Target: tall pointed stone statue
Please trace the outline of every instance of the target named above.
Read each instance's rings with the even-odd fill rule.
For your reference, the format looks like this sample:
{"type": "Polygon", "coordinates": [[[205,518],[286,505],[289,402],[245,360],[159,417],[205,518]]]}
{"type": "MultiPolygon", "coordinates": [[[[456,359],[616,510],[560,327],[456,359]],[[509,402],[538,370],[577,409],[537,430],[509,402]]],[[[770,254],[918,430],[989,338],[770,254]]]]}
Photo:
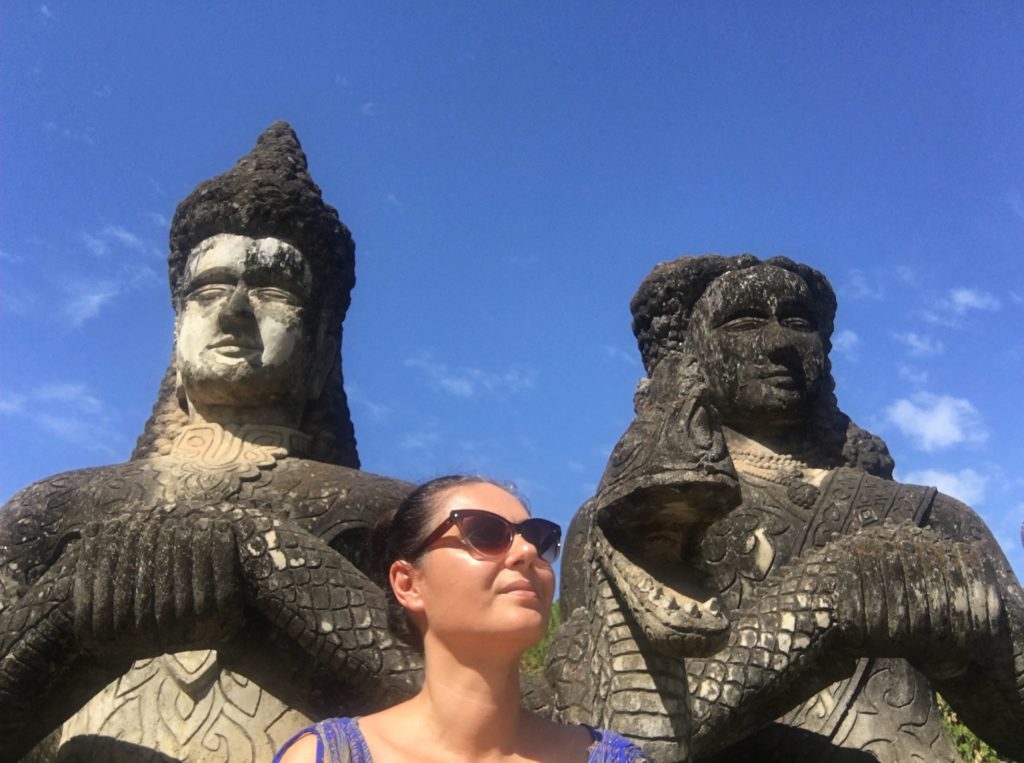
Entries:
{"type": "Polygon", "coordinates": [[[707,255],[660,264],[644,281],[632,302],[633,324],[647,373],[635,396],[636,418],[613,451],[595,497],[579,511],[570,529],[563,568],[561,610],[567,622],[552,644],[548,666],[559,717],[612,727],[644,744],[657,760],[732,761],[817,760],[952,761],[959,759],[940,724],[932,689],[937,689],[979,736],[1011,759],[1024,759],[1024,594],[988,528],[969,507],[931,488],[893,482],[893,463],[883,442],[855,425],[837,408],[828,355],[837,301],[822,273],[789,260],[707,255]]]}
{"type": "Polygon", "coordinates": [[[342,382],[340,350],[343,320],[354,281],[354,247],[350,234],[309,176],[305,156],[290,126],[279,121],[261,135],[254,150],[227,172],[201,184],[178,207],[172,224],[169,275],[176,318],[174,355],[152,416],[129,462],[57,475],[22,490],[0,512],[0,760],[15,760],[60,725],[60,761],[262,761],[309,719],[345,711],[360,713],[410,694],[418,680],[418,662],[386,633],[384,596],[367,574],[366,543],[370,526],[409,491],[406,483],[361,472],[342,382]]]}

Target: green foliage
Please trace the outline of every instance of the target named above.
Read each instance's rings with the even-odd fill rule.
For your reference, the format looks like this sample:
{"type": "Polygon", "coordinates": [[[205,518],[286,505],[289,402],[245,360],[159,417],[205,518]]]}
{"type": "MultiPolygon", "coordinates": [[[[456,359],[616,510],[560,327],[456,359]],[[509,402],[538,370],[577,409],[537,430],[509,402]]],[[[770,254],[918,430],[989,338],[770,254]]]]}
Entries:
{"type": "Polygon", "coordinates": [[[544,661],[550,642],[555,630],[560,623],[560,615],[559,604],[556,600],[552,606],[551,616],[546,634],[540,643],[533,647],[524,654],[521,663],[521,670],[525,673],[538,675],[543,672],[544,661]]]}
{"type": "Polygon", "coordinates": [[[966,763],[1011,763],[1006,759],[998,756],[987,744],[982,741],[961,722],[945,700],[941,696],[937,696],[938,703],[943,715],[943,724],[949,733],[958,752],[966,763]]]}

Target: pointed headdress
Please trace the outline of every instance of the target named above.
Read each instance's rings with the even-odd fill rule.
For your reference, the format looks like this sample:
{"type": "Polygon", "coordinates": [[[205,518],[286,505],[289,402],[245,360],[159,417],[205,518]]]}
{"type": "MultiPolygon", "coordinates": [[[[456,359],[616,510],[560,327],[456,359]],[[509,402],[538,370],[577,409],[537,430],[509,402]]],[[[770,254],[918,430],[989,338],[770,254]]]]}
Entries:
{"type": "MultiPolygon", "coordinates": [[[[323,201],[321,191],[308,172],[307,159],[291,126],[278,120],[261,135],[252,151],[226,172],[199,184],[177,207],[170,229],[169,279],[174,310],[180,310],[181,280],[192,249],[207,238],[224,233],[260,237],[272,236],[288,242],[301,251],[313,273],[313,305],[321,352],[331,352],[334,362],[320,399],[309,402],[302,429],[314,439],[310,458],[358,468],[353,429],[343,387],[340,352],[343,322],[354,283],[354,241],[334,208],[323,201]]],[[[167,452],[177,433],[188,419],[175,390],[174,358],[161,386],[159,399],[132,456],[142,458],[167,452]]]]}

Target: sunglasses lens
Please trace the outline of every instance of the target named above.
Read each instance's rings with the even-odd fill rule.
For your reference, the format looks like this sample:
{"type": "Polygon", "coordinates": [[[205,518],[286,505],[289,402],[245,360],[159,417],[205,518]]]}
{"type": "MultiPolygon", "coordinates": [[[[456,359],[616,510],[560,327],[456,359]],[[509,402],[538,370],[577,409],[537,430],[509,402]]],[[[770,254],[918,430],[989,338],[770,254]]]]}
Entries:
{"type": "Polygon", "coordinates": [[[560,549],[561,530],[559,526],[547,520],[537,518],[528,520],[520,526],[520,531],[524,539],[536,547],[539,558],[551,564],[557,559],[560,549]]]}
{"type": "Polygon", "coordinates": [[[508,550],[513,536],[513,528],[499,516],[485,514],[473,514],[461,518],[460,526],[464,539],[475,549],[486,554],[499,554],[508,550]]]}
{"type": "Polygon", "coordinates": [[[560,549],[561,528],[556,524],[546,519],[531,518],[515,526],[499,516],[483,510],[458,511],[457,524],[465,542],[478,552],[489,555],[499,555],[508,551],[511,546],[515,533],[519,532],[525,540],[536,548],[538,557],[551,564],[557,559],[560,549]]]}

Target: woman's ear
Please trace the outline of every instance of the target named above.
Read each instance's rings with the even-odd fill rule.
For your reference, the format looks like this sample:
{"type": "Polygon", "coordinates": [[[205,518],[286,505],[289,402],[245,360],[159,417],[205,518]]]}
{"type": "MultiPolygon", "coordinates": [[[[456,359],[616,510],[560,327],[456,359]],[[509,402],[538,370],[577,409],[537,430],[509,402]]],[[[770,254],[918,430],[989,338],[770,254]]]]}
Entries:
{"type": "Polygon", "coordinates": [[[424,606],[419,587],[419,572],[413,564],[406,560],[395,560],[389,570],[389,581],[397,601],[402,607],[410,612],[423,612],[424,606]]]}

